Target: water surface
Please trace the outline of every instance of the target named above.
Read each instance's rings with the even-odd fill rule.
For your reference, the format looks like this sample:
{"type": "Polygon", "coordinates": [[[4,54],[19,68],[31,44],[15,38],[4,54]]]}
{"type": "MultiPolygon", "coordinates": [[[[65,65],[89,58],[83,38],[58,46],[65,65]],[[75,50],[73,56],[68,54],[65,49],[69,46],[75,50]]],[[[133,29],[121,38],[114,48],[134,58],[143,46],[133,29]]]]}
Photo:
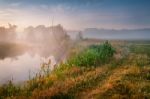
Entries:
{"type": "MultiPolygon", "coordinates": [[[[36,73],[40,70],[41,66],[42,62],[43,64],[43,59],[46,59],[46,57],[40,55],[39,53],[35,52],[28,48],[22,45],[18,44],[18,45],[16,44],[0,43],[0,83],[4,83],[8,81],[9,80],[13,79],[14,82],[21,82],[29,79],[29,71],[31,77],[35,76],[36,73]],[[33,52],[35,53],[32,53],[33,52]]],[[[53,57],[49,57],[49,59],[53,58],[53,65],[54,63],[54,59],[53,57]]],[[[50,53],[46,55],[52,56],[50,54],[50,53]]]]}

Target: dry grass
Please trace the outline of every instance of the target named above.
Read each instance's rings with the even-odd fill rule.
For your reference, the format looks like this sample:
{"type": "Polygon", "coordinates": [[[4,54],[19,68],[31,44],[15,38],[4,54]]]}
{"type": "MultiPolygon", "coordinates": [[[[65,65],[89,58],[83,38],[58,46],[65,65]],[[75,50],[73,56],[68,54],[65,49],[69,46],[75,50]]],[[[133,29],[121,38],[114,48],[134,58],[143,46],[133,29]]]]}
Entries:
{"type": "Polygon", "coordinates": [[[62,64],[51,73],[49,75],[45,76],[37,76],[36,78],[29,81],[25,89],[22,90],[22,95],[21,93],[20,96],[11,97],[7,99],[13,98],[16,99],[149,99],[150,95],[150,66],[149,57],[147,54],[143,54],[143,48],[141,54],[139,49],[138,53],[132,52],[128,52],[128,51],[127,47],[122,48],[122,46],[121,45],[117,46],[114,42],[114,46],[116,46],[116,50],[117,50],[116,54],[115,59],[112,59],[110,63],[103,66],[93,67],[86,67],[70,66],[63,64],[62,64]]]}
{"type": "MultiPolygon", "coordinates": [[[[94,78],[98,77],[98,76],[103,74],[106,73],[106,70],[104,70],[109,68],[103,67],[100,68],[96,68],[92,70],[83,72],[82,75],[79,75],[75,77],[74,76],[70,77],[67,76],[63,81],[55,81],[53,86],[46,90],[40,91],[42,90],[35,90],[33,93],[33,97],[36,98],[41,98],[43,99],[47,97],[57,97],[57,96],[62,94],[63,95],[70,93],[72,95],[71,91],[75,93],[75,91],[77,92],[79,88],[80,87],[84,87],[83,86],[82,84],[89,81],[90,83],[91,79],[94,80],[94,78]],[[78,86],[78,88],[76,88],[77,86],[78,86]]],[[[80,68],[76,69],[78,68],[74,68],[74,70],[71,70],[71,74],[73,73],[77,73],[79,71],[80,73],[80,70],[77,70],[80,68]]]]}

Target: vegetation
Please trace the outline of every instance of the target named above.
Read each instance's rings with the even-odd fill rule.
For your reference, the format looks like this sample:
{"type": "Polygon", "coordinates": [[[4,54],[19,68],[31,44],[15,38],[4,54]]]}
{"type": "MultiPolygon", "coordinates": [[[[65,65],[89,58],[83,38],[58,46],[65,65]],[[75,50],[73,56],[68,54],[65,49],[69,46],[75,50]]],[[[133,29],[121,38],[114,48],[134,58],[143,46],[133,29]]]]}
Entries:
{"type": "Polygon", "coordinates": [[[67,99],[102,99],[100,98],[109,99],[148,99],[150,96],[150,64],[149,59],[150,61],[149,51],[147,46],[143,45],[141,49],[137,49],[135,44],[131,45],[126,44],[122,45],[111,44],[107,42],[106,43],[93,45],[87,47],[71,57],[66,63],[60,63],[59,66],[50,72],[46,66],[44,66],[40,73],[39,73],[33,78],[29,80],[22,86],[17,86],[10,82],[4,86],[0,86],[0,99],[6,98],[23,99],[67,99]]]}
{"type": "Polygon", "coordinates": [[[78,54],[78,55],[72,57],[69,61],[69,65],[82,66],[87,66],[85,67],[94,66],[100,66],[98,65],[103,64],[109,61],[109,59],[111,59],[115,51],[113,47],[108,43],[108,41],[105,42],[105,43],[101,45],[102,44],[96,45],[92,45],[90,46],[86,49],[79,53],[78,54]]]}

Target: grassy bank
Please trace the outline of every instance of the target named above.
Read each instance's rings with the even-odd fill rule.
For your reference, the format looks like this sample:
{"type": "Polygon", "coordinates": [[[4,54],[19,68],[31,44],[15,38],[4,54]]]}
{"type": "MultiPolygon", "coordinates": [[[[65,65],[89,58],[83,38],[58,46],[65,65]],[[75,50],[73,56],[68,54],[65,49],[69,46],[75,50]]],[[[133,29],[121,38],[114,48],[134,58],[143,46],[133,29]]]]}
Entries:
{"type": "Polygon", "coordinates": [[[130,45],[126,44],[120,45],[111,44],[107,42],[99,44],[93,45],[88,46],[80,51],[78,50],[72,54],[66,63],[62,63],[56,68],[51,73],[48,69],[47,65],[42,67],[40,72],[33,78],[27,81],[24,86],[18,86],[14,85],[11,81],[6,84],[0,87],[0,99],[6,98],[23,99],[80,99],[102,99],[100,98],[108,99],[112,98],[117,99],[130,99],[128,98],[137,99],[150,98],[150,65],[149,46],[145,46],[139,47],[135,45],[130,45]]]}

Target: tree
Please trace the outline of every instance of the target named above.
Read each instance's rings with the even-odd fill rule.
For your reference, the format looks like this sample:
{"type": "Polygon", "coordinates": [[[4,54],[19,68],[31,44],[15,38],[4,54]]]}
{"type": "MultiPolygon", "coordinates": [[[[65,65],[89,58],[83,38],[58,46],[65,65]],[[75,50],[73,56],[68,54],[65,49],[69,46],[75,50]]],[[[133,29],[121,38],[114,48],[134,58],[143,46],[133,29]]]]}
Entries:
{"type": "Polygon", "coordinates": [[[16,31],[17,26],[15,25],[13,25],[9,24],[9,28],[1,27],[0,28],[0,41],[14,41],[15,40],[17,36],[16,31]]]}
{"type": "Polygon", "coordinates": [[[78,41],[79,41],[83,40],[83,36],[81,31],[77,34],[76,39],[78,41]]]}

